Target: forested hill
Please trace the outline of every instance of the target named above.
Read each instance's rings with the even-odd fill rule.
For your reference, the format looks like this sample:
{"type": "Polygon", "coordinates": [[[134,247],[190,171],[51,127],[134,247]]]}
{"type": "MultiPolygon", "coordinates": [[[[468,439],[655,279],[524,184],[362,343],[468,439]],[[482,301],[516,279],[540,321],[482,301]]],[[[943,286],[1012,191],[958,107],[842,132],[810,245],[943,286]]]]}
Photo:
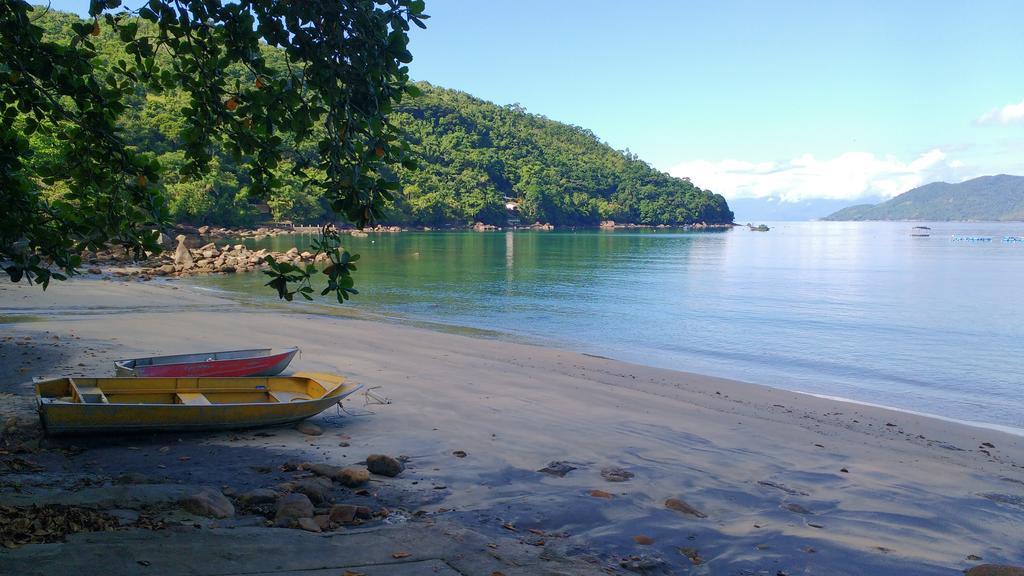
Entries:
{"type": "Polygon", "coordinates": [[[997,175],[980,177],[955,184],[937,182],[918,187],[877,205],[858,205],[842,209],[828,216],[825,220],[845,221],[858,220],[982,221],[1024,221],[1024,176],[997,175]]]}
{"type": "Polygon", "coordinates": [[[658,172],[632,154],[620,152],[601,142],[591,131],[530,114],[516,105],[501,107],[461,92],[420,84],[425,94],[401,109],[397,119],[424,162],[420,170],[403,173],[406,202],[400,207],[402,220],[419,222],[502,221],[505,216],[503,196],[518,199],[523,220],[567,224],[597,224],[601,220],[652,224],[729,223],[733,216],[722,196],[701,190],[689,182],[658,172]]]}
{"type": "MultiPolygon", "coordinates": [[[[404,193],[391,205],[384,223],[441,227],[475,223],[506,224],[506,197],[518,201],[521,222],[541,222],[559,225],[596,225],[602,220],[648,224],[731,223],[733,215],[723,197],[653,169],[634,155],[612,149],[589,131],[528,113],[518,106],[499,106],[460,92],[420,83],[423,94],[415,99],[406,98],[392,117],[421,157],[418,170],[399,169],[404,193]]],[[[214,150],[213,172],[199,180],[182,176],[181,109],[188,104],[183,92],[148,92],[142,88],[122,122],[125,134],[134,146],[155,155],[166,171],[162,182],[173,220],[192,223],[245,224],[258,218],[253,199],[248,198],[246,176],[224,150],[214,150]]],[[[310,222],[330,217],[325,203],[290,174],[287,162],[276,175],[281,185],[266,202],[274,219],[310,222]]],[[[75,15],[39,9],[39,21],[51,39],[70,42],[75,15]]],[[[96,39],[99,58],[112,66],[125,56],[116,38],[105,27],[96,39]]],[[[36,162],[46,162],[59,144],[38,131],[31,137],[36,162]]],[[[284,61],[274,48],[265,48],[264,56],[271,66],[284,61]]],[[[250,83],[245,70],[228,69],[224,73],[250,83]]]]}

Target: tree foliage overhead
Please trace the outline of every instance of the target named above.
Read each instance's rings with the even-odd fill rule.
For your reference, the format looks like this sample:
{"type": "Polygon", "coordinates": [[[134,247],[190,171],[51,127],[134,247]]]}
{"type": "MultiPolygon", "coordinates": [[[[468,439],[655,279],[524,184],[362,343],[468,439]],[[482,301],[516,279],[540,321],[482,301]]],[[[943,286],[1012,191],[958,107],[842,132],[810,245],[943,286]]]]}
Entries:
{"type": "MultiPolygon", "coordinates": [[[[423,26],[424,0],[239,0],[151,0],[131,11],[120,8],[120,0],[91,0],[88,20],[67,18],[57,35],[48,35],[43,25],[59,20],[21,0],[0,0],[0,200],[5,208],[0,219],[0,257],[10,278],[49,282],[51,265],[73,272],[80,252],[113,240],[137,251],[156,249],[154,229],[168,220],[160,184],[161,168],[152,149],[129,145],[121,120],[140,98],[171,96],[166,113],[174,117],[179,185],[217,176],[216,163],[227,160],[245,176],[247,193],[261,198],[278,187],[292,185],[309,189],[336,211],[361,226],[378,216],[400,187],[391,166],[413,166],[410,152],[387,117],[406,92],[417,92],[408,83],[408,31],[411,25],[423,26]],[[44,146],[33,147],[31,139],[38,134],[44,146]]],[[[204,192],[237,190],[238,184],[227,181],[184,192],[202,204],[204,192]]]]}
{"type": "MultiPolygon", "coordinates": [[[[398,178],[401,190],[383,204],[377,220],[393,225],[460,226],[479,221],[501,225],[506,222],[505,197],[518,200],[522,222],[546,221],[557,225],[595,225],[602,220],[650,224],[729,223],[733,216],[723,198],[651,168],[633,154],[612,149],[587,130],[530,114],[517,105],[498,106],[463,93],[420,83],[412,87],[417,96],[403,98],[388,117],[392,130],[408,142],[421,167],[410,171],[409,151],[404,151],[393,173],[380,166],[381,176],[398,178]]],[[[210,156],[203,171],[190,170],[188,116],[179,112],[191,106],[192,95],[181,87],[139,88],[127,98],[118,125],[131,149],[151,153],[163,168],[163,179],[151,186],[167,198],[166,213],[171,220],[201,224],[249,224],[257,216],[250,202],[253,179],[246,163],[249,154],[232,154],[233,139],[219,139],[206,148],[210,156]]],[[[325,185],[311,185],[306,175],[321,168],[296,169],[318,154],[317,142],[326,136],[324,125],[314,124],[305,140],[282,134],[280,159],[270,173],[274,186],[263,195],[275,219],[311,222],[330,219],[333,196],[325,185]]],[[[115,30],[105,26],[93,40],[99,61],[116,62],[131,58],[115,30]]],[[[36,21],[54,42],[72,38],[77,16],[50,11],[36,21]]],[[[286,78],[290,75],[287,55],[282,49],[261,44],[261,57],[272,77],[286,78]]],[[[222,70],[224,84],[255,88],[255,77],[247,67],[235,62],[222,70]]],[[[38,137],[31,143],[35,150],[48,150],[53,145],[38,137]]],[[[169,66],[166,50],[155,55],[156,66],[169,66]]],[[[148,33],[155,25],[140,20],[138,34],[148,33]]],[[[241,115],[242,127],[254,122],[251,116],[241,115]]],[[[33,161],[45,162],[50,155],[38,153],[33,161]]],[[[247,105],[240,104],[229,120],[247,105]]]]}

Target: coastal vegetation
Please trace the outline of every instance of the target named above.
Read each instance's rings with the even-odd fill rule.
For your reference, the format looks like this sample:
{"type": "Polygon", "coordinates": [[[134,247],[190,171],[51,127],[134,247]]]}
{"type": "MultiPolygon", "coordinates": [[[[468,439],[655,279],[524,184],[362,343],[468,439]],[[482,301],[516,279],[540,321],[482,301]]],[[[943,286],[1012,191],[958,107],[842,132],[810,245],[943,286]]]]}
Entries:
{"type": "MultiPolygon", "coordinates": [[[[628,151],[616,151],[590,131],[529,113],[518,105],[499,106],[460,92],[420,82],[409,87],[411,94],[396,104],[388,117],[395,138],[387,146],[408,145],[401,161],[379,169],[390,180],[387,197],[372,215],[375,222],[392,225],[454,227],[481,223],[504,226],[508,217],[506,202],[517,203],[516,215],[524,222],[540,222],[563,226],[594,226],[605,220],[644,224],[730,223],[733,217],[724,198],[658,171],[628,151]]],[[[301,175],[319,153],[318,144],[327,137],[326,124],[309,124],[310,137],[281,139],[279,161],[260,175],[266,181],[257,181],[249,170],[250,150],[239,150],[232,136],[212,143],[204,171],[189,170],[195,161],[188,153],[193,126],[182,111],[189,108],[192,95],[180,86],[141,86],[127,97],[118,124],[130,149],[154,158],[165,176],[152,186],[166,199],[168,219],[195,224],[248,225],[262,218],[308,222],[334,219],[332,207],[339,207],[336,192],[322,182],[311,182],[301,175]]],[[[79,21],[74,15],[50,11],[37,18],[47,37],[56,43],[69,42],[79,21]]],[[[93,39],[101,66],[115,65],[128,55],[116,31],[104,29],[93,39]]],[[[260,51],[270,77],[288,77],[288,62],[284,50],[265,46],[260,51]]],[[[54,159],[55,140],[46,134],[36,134],[31,143],[36,153],[31,165],[41,168],[54,159]]],[[[244,85],[254,81],[247,67],[236,64],[225,67],[226,85],[244,85]]],[[[265,122],[246,116],[240,128],[265,122]]]]}
{"type": "MultiPolygon", "coordinates": [[[[412,154],[388,116],[402,97],[419,91],[408,83],[408,31],[412,25],[424,27],[424,0],[359,1],[311,0],[295,4],[264,0],[222,4],[195,0],[152,0],[132,12],[119,10],[120,0],[92,0],[88,20],[32,6],[22,0],[0,2],[0,201],[0,261],[12,281],[47,282],[77,270],[82,250],[96,250],[113,241],[137,253],[159,250],[156,233],[185,205],[228,211],[230,196],[268,197],[271,191],[292,187],[312,192],[336,213],[360,226],[376,219],[400,187],[393,168],[414,165],[412,154]],[[172,135],[165,149],[155,148],[132,119],[160,113],[157,133],[172,135]],[[151,99],[165,99],[164,106],[142,106],[151,99]],[[231,171],[221,169],[229,158],[231,171]]],[[[333,265],[323,268],[340,301],[346,296],[348,256],[329,241],[333,265]]],[[[315,267],[298,270],[273,270],[272,284],[283,298],[296,292],[288,285],[304,286],[315,267]]]]}
{"type": "Polygon", "coordinates": [[[934,182],[913,189],[882,203],[874,205],[868,204],[852,206],[838,211],[823,219],[833,221],[900,220],[941,221],[1024,221],[1024,176],[996,175],[976,178],[959,183],[934,182]]]}

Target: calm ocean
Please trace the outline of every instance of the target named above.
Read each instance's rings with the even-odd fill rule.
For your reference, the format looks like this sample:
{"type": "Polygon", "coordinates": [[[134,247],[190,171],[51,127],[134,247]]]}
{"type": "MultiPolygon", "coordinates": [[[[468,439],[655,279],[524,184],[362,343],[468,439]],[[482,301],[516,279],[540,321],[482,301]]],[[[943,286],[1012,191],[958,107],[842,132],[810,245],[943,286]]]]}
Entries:
{"type": "MultiPolygon", "coordinates": [[[[733,378],[792,390],[839,397],[958,419],[1024,429],[1024,243],[1002,243],[1003,236],[1024,236],[1024,223],[932,223],[931,238],[912,237],[908,223],[787,222],[774,224],[767,234],[740,228],[724,232],[637,231],[475,232],[374,234],[349,240],[348,248],[363,255],[356,277],[361,294],[346,306],[378,315],[492,330],[515,337],[649,365],[733,378]],[[993,236],[992,242],[956,241],[954,235],[993,236]]],[[[272,300],[261,273],[193,279],[198,284],[272,300]]],[[[280,237],[255,244],[276,249],[308,246],[310,237],[280,237]]]]}

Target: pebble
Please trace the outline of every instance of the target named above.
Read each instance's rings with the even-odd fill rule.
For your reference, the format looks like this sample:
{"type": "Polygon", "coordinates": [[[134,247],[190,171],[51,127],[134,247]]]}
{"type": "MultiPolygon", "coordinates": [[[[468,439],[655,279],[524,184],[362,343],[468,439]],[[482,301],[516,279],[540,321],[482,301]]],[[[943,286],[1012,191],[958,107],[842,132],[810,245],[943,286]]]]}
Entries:
{"type": "Polygon", "coordinates": [[[263,488],[259,488],[243,493],[238,497],[238,501],[244,506],[249,506],[272,503],[277,499],[277,494],[274,490],[263,488]]]}
{"type": "Polygon", "coordinates": [[[303,421],[298,424],[295,428],[298,431],[303,434],[314,436],[318,436],[323,434],[323,431],[321,427],[311,422],[303,421]]]}
{"type": "Polygon", "coordinates": [[[314,503],[325,503],[328,499],[328,495],[333,486],[331,480],[323,477],[317,477],[315,478],[308,478],[290,482],[279,485],[282,490],[304,494],[314,503]]]}
{"type": "Polygon", "coordinates": [[[562,461],[552,461],[545,467],[537,471],[539,472],[559,477],[563,477],[570,472],[577,469],[577,467],[568,462],[562,461]]]}
{"type": "Polygon", "coordinates": [[[337,504],[330,509],[329,518],[331,521],[339,524],[350,524],[355,520],[356,516],[357,506],[348,504],[337,504]]]}
{"type": "Polygon", "coordinates": [[[347,487],[355,487],[363,485],[369,481],[369,472],[366,468],[356,467],[346,467],[348,468],[343,468],[335,479],[347,487]]]}
{"type": "Polygon", "coordinates": [[[624,469],[616,467],[606,467],[601,470],[600,474],[606,481],[613,482],[622,482],[630,480],[635,476],[634,473],[624,469]]]}
{"type": "Polygon", "coordinates": [[[995,564],[985,564],[973,567],[966,571],[966,576],[1024,576],[1024,566],[999,565],[995,564]]]}
{"type": "Polygon", "coordinates": [[[277,502],[274,523],[278,526],[289,527],[303,517],[310,519],[314,516],[314,508],[312,503],[306,495],[299,493],[290,493],[279,498],[277,502]]]}
{"type": "Polygon", "coordinates": [[[366,458],[366,464],[369,471],[374,474],[390,477],[394,477],[401,473],[404,469],[403,464],[398,459],[382,454],[372,454],[366,458]]]}
{"type": "Polygon", "coordinates": [[[181,502],[183,508],[191,513],[212,518],[227,518],[235,515],[235,510],[233,505],[230,500],[219,491],[210,487],[203,487],[196,492],[184,498],[181,502]]]}
{"type": "Polygon", "coordinates": [[[783,508],[789,511],[799,514],[811,514],[811,512],[807,509],[801,505],[796,503],[789,503],[783,506],[783,508]]]}
{"type": "Polygon", "coordinates": [[[699,510],[690,505],[681,499],[675,498],[669,498],[664,503],[665,507],[671,510],[701,518],[705,518],[708,516],[699,510]]]}

